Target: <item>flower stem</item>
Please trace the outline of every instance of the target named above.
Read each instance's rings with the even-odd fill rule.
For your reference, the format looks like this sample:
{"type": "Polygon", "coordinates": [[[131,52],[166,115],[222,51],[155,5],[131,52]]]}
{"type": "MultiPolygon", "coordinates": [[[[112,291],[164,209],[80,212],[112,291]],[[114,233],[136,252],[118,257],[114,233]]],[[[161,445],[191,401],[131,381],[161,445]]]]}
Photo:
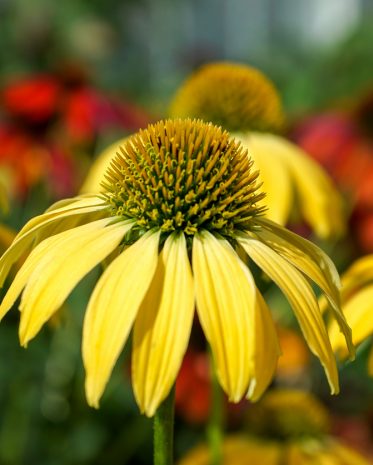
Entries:
{"type": "Polygon", "coordinates": [[[220,465],[223,463],[222,450],[223,428],[223,394],[218,381],[211,355],[211,379],[212,391],[210,413],[210,418],[207,432],[210,451],[210,461],[211,465],[220,465]]]}
{"type": "Polygon", "coordinates": [[[174,406],[175,388],[173,387],[170,393],[156,411],[154,419],[154,465],[173,465],[173,439],[174,417],[174,406]]]}

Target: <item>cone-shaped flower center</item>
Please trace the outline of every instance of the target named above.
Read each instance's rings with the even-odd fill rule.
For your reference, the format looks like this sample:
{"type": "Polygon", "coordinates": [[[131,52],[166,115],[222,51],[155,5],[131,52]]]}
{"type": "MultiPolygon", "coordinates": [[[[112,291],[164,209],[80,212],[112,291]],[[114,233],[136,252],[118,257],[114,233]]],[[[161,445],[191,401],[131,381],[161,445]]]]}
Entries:
{"type": "Polygon", "coordinates": [[[284,118],[279,97],[274,86],[269,79],[256,69],[243,65],[222,62],[205,65],[191,76],[179,89],[170,107],[170,116],[175,117],[195,117],[218,124],[231,131],[239,131],[254,130],[275,132],[282,128],[284,118]]]}
{"type": "Polygon", "coordinates": [[[251,169],[252,163],[247,153],[239,143],[229,137],[229,133],[216,126],[194,119],[160,121],[128,139],[114,160],[106,175],[105,190],[105,197],[112,208],[112,214],[135,220],[139,229],[143,231],[158,227],[163,231],[182,231],[189,235],[193,235],[202,228],[229,236],[237,229],[250,229],[251,221],[253,217],[262,213],[265,207],[256,205],[265,195],[258,190],[257,178],[258,174],[251,169]]]}

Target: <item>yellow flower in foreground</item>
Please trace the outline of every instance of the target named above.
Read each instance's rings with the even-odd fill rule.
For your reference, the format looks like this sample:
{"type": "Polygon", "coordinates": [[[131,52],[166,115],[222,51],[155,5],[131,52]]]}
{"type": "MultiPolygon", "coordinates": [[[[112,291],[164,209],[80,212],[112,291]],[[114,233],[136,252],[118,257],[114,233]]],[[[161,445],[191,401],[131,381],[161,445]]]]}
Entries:
{"type": "MultiPolygon", "coordinates": [[[[342,306],[343,312],[353,331],[353,342],[358,345],[373,334],[373,254],[361,258],[354,263],[343,275],[341,297],[342,295],[342,306]]],[[[330,335],[334,350],[338,352],[342,357],[346,357],[347,351],[344,342],[339,336],[339,329],[332,323],[330,327],[330,335]]],[[[370,375],[373,376],[373,346],[368,359],[368,370],[370,375]]]]}
{"type": "MultiPolygon", "coordinates": [[[[328,413],[320,402],[309,393],[293,390],[270,391],[258,404],[249,407],[251,434],[229,436],[224,440],[222,449],[223,455],[222,465],[367,465],[371,463],[357,452],[344,445],[338,439],[328,435],[328,430],[330,421],[328,413]],[[258,424],[252,423],[253,419],[262,421],[257,429],[258,424]]],[[[178,465],[209,465],[210,461],[210,451],[206,445],[200,445],[191,451],[180,461],[178,465]]]]}
{"type": "Polygon", "coordinates": [[[293,308],[310,348],[323,364],[333,393],[338,392],[338,375],[335,360],[318,303],[309,281],[314,281],[329,299],[331,309],[351,347],[349,329],[338,306],[339,277],[330,259],[314,245],[263,217],[262,194],[256,182],[257,175],[245,150],[220,128],[200,121],[169,120],[152,125],[127,140],[105,176],[104,194],[83,196],[58,202],[50,210],[27,223],[0,261],[0,281],[4,280],[12,264],[26,249],[33,248],[0,305],[0,319],[9,310],[21,292],[20,343],[25,346],[62,304],[77,283],[95,266],[109,256],[115,257],[105,270],[90,298],[84,322],[82,352],[86,373],[86,393],[89,404],[97,407],[114,365],[133,326],[132,377],[135,396],[141,410],[151,417],[172,387],[188,344],[195,306],[202,326],[213,353],[219,381],[231,400],[237,402],[244,396],[255,400],[263,393],[273,376],[280,351],[273,321],[267,305],[258,291],[246,260],[250,257],[283,291],[293,308]]]}
{"type": "Polygon", "coordinates": [[[235,132],[234,136],[242,142],[254,162],[254,167],[260,171],[259,181],[263,183],[263,189],[267,194],[267,208],[266,216],[270,219],[284,225],[294,216],[296,220],[302,219],[322,238],[327,238],[333,235],[340,235],[344,230],[343,206],[341,198],[332,182],[322,168],[297,146],[280,136],[272,134],[279,128],[278,122],[283,119],[280,100],[273,85],[262,73],[244,65],[218,62],[203,66],[184,82],[179,89],[170,107],[170,116],[175,117],[197,117],[218,124],[231,131],[235,132]]]}

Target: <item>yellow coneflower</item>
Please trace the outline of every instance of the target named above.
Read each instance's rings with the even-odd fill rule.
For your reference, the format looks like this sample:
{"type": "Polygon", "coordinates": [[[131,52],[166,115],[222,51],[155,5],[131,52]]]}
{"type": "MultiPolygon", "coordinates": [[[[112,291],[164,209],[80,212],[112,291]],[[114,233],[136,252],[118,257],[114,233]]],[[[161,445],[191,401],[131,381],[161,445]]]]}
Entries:
{"type": "Polygon", "coordinates": [[[126,141],[106,174],[103,194],[82,196],[58,202],[52,209],[27,223],[0,261],[0,281],[4,280],[13,262],[27,249],[33,249],[10,287],[0,307],[0,317],[4,316],[21,293],[20,341],[25,347],[42,326],[62,304],[76,284],[95,266],[110,255],[115,257],[105,270],[91,296],[84,321],[82,350],[86,374],[86,393],[89,404],[97,407],[114,365],[133,326],[132,377],[135,396],[141,410],[151,417],[173,385],[188,343],[195,307],[214,357],[219,381],[231,400],[237,402],[244,396],[256,400],[267,387],[275,370],[279,353],[278,341],[270,312],[256,286],[246,261],[250,257],[283,291],[293,308],[310,348],[323,364],[332,392],[338,392],[338,376],[335,360],[317,301],[308,279],[314,281],[329,299],[330,307],[351,347],[349,329],[338,307],[339,276],[330,260],[318,247],[263,217],[263,195],[257,183],[257,177],[247,153],[227,132],[209,123],[193,120],[167,120],[148,127],[126,141]]]}
{"type": "MultiPolygon", "coordinates": [[[[329,434],[330,417],[328,413],[322,404],[313,396],[309,393],[295,390],[281,390],[269,392],[258,404],[249,407],[251,432],[227,436],[223,443],[222,450],[222,465],[251,465],[255,464],[270,465],[367,465],[371,463],[359,453],[344,444],[338,439],[329,434]],[[258,422],[253,425],[253,417],[258,422]]],[[[207,445],[201,445],[193,449],[180,461],[178,465],[209,465],[211,456],[207,445]]]]}
{"type": "Polygon", "coordinates": [[[227,62],[216,62],[202,67],[198,70],[182,84],[170,106],[170,117],[186,116],[197,117],[218,124],[231,131],[236,132],[235,137],[240,140],[254,161],[254,165],[260,172],[259,180],[263,183],[263,189],[267,194],[267,217],[283,225],[287,223],[292,216],[300,217],[322,238],[339,235],[344,231],[343,208],[340,196],[325,172],[301,149],[281,136],[273,134],[280,128],[283,117],[280,100],[272,83],[260,72],[250,67],[227,62]]]}
{"type": "Polygon", "coordinates": [[[267,131],[276,132],[282,128],[285,120],[280,99],[272,82],[262,73],[257,69],[244,65],[225,62],[217,62],[203,66],[189,77],[177,91],[170,108],[170,116],[200,118],[206,121],[211,121],[222,126],[231,132],[240,131],[267,131]]]}
{"type": "MultiPolygon", "coordinates": [[[[353,341],[357,346],[373,334],[373,324],[371,316],[373,311],[373,253],[357,260],[343,275],[341,292],[342,300],[342,310],[353,331],[353,341]]],[[[339,331],[332,322],[329,331],[334,350],[338,352],[342,357],[346,357],[347,353],[346,347],[343,341],[339,336],[339,331]]],[[[373,377],[373,345],[368,358],[368,372],[373,377]]]]}

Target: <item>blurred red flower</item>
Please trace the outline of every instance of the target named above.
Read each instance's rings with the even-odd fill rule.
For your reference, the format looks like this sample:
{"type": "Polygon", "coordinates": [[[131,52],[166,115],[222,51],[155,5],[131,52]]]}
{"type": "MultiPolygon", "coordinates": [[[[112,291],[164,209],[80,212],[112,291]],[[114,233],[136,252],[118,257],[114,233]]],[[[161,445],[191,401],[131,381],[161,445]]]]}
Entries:
{"type": "Polygon", "coordinates": [[[29,188],[44,180],[55,197],[67,196],[73,193],[81,180],[79,174],[79,156],[93,152],[95,141],[107,131],[115,130],[124,134],[133,132],[147,125],[151,119],[147,113],[129,102],[107,96],[91,86],[85,74],[80,68],[68,66],[56,74],[32,76],[11,82],[0,92],[0,166],[10,167],[14,172],[16,181],[15,192],[22,196],[26,194],[29,188]]]}
{"type": "Polygon", "coordinates": [[[184,358],[176,383],[176,398],[175,402],[176,410],[185,420],[191,423],[205,423],[209,417],[211,388],[209,360],[208,355],[204,352],[200,352],[188,350],[184,358]]]}

